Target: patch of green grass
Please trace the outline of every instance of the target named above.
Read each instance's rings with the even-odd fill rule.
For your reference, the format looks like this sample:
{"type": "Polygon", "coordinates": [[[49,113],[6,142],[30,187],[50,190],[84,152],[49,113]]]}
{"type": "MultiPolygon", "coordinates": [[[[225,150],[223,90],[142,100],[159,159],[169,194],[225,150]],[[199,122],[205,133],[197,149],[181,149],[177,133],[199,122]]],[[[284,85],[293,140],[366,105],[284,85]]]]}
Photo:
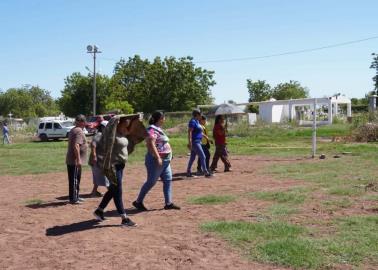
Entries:
{"type": "Polygon", "coordinates": [[[365,200],[372,201],[378,201],[378,194],[369,194],[371,195],[367,195],[363,197],[365,200]]]}
{"type": "Polygon", "coordinates": [[[355,217],[340,218],[333,221],[332,229],[327,235],[310,236],[307,229],[301,226],[288,224],[280,221],[254,223],[241,221],[235,222],[219,221],[221,222],[209,222],[201,225],[201,229],[207,232],[212,232],[218,235],[240,249],[243,253],[248,255],[251,259],[263,262],[268,262],[298,269],[327,269],[336,265],[350,269],[350,266],[360,267],[365,263],[372,265],[378,265],[378,216],[353,216],[355,217]]]}
{"type": "Polygon", "coordinates": [[[337,263],[346,263],[358,266],[359,265],[364,262],[368,262],[376,265],[378,262],[378,216],[355,216],[353,217],[342,218],[335,221],[335,225],[337,226],[337,231],[331,236],[321,242],[325,251],[331,260],[337,263]]]}
{"type": "Polygon", "coordinates": [[[278,264],[285,266],[292,267],[295,269],[312,268],[318,268],[322,263],[319,250],[317,249],[311,241],[305,239],[297,238],[289,238],[287,239],[279,239],[273,240],[258,246],[259,252],[264,260],[270,262],[278,264]]]}
{"type": "Polygon", "coordinates": [[[351,200],[347,198],[341,198],[343,199],[335,200],[328,200],[323,202],[323,206],[324,205],[330,209],[341,208],[347,208],[351,206],[353,204],[351,200]]]}
{"type": "Polygon", "coordinates": [[[30,199],[25,201],[24,203],[26,206],[31,205],[40,205],[44,203],[44,201],[40,199],[34,198],[36,199],[30,199]]]}
{"type": "Polygon", "coordinates": [[[290,189],[292,190],[284,191],[272,191],[254,192],[249,194],[253,196],[256,198],[262,200],[268,200],[275,201],[279,203],[299,204],[303,203],[306,198],[306,195],[299,189],[300,190],[294,189],[290,189]]]}
{"type": "Polygon", "coordinates": [[[207,205],[223,204],[235,201],[236,199],[236,197],[235,196],[225,195],[208,195],[204,196],[192,197],[188,198],[188,202],[192,204],[207,205]]]}
{"type": "Polygon", "coordinates": [[[274,217],[283,217],[288,216],[293,214],[298,213],[298,209],[284,204],[274,204],[267,209],[267,212],[274,217]]]}
{"type": "Polygon", "coordinates": [[[362,190],[355,187],[352,187],[345,186],[341,187],[331,187],[328,191],[328,193],[332,195],[345,196],[354,196],[362,194],[363,191],[362,190]]]}
{"type": "Polygon", "coordinates": [[[213,232],[242,249],[251,259],[265,262],[269,262],[286,266],[290,266],[296,268],[314,268],[321,264],[321,258],[317,249],[307,240],[299,238],[307,231],[302,227],[281,222],[262,222],[258,223],[242,222],[225,222],[210,222],[201,225],[202,230],[209,232],[213,232]]]}

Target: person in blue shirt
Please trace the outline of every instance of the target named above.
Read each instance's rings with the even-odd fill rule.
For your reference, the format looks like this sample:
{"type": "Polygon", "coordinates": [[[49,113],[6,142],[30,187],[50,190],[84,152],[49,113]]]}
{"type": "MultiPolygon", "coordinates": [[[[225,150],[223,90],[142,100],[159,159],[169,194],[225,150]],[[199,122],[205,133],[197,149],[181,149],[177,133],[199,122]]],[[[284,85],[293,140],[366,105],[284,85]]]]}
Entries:
{"type": "Polygon", "coordinates": [[[188,148],[191,152],[190,151],[190,156],[187,168],[187,177],[195,177],[191,172],[191,168],[195,160],[197,155],[201,163],[202,171],[205,175],[205,177],[210,177],[214,176],[208,171],[206,164],[206,158],[202,148],[201,143],[203,135],[203,130],[201,125],[199,121],[201,118],[201,114],[199,110],[194,110],[192,113],[192,118],[189,122],[188,127],[188,148]]]}
{"type": "Polygon", "coordinates": [[[7,122],[6,124],[4,121],[2,130],[3,134],[3,144],[10,144],[9,134],[9,130],[7,126],[7,122]]]}

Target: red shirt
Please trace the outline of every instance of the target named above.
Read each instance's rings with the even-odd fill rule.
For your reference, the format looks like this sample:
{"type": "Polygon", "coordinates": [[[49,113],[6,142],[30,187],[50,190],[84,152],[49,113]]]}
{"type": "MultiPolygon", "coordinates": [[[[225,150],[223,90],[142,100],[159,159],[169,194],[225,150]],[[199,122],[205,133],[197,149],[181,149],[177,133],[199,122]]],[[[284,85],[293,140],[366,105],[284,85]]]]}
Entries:
{"type": "Polygon", "coordinates": [[[215,140],[215,144],[221,145],[225,145],[226,143],[226,135],[225,128],[220,124],[215,124],[213,130],[213,136],[215,140]]]}

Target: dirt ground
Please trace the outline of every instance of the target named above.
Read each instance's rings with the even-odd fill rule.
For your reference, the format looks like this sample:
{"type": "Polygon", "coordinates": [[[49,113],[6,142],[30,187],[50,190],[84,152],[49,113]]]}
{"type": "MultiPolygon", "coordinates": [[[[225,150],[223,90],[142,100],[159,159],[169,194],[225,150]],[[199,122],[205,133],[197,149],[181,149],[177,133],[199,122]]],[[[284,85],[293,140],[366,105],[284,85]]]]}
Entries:
{"type": "MultiPolygon", "coordinates": [[[[0,222],[0,269],[187,269],[283,269],[283,268],[251,262],[243,255],[215,236],[200,231],[199,226],[202,222],[218,220],[253,220],[256,212],[266,208],[267,202],[240,197],[237,201],[222,205],[194,205],[187,202],[188,197],[212,194],[240,195],[248,192],[283,188],[301,184],[297,181],[275,180],[267,176],[255,173],[260,168],[273,162],[293,162],[288,160],[260,157],[234,157],[232,161],[234,171],[229,173],[219,173],[212,179],[201,178],[190,179],[178,176],[185,171],[187,157],[178,157],[173,160],[173,171],[176,176],[173,185],[174,202],[182,207],[181,211],[163,210],[162,183],[158,183],[146,198],[144,205],[152,211],[136,213],[131,205],[145,179],[146,171],[143,165],[126,167],[124,181],[124,202],[128,213],[138,226],[134,228],[119,227],[120,219],[117,215],[113,202],[110,203],[106,214],[108,221],[101,223],[95,222],[92,213],[100,201],[100,198],[88,198],[82,205],[69,205],[65,199],[68,187],[66,173],[20,176],[0,176],[1,187],[0,222]],[[42,204],[27,207],[25,202],[32,199],[44,200],[42,204]]],[[[88,194],[92,187],[90,171],[86,170],[82,176],[81,194],[88,194]]]]}

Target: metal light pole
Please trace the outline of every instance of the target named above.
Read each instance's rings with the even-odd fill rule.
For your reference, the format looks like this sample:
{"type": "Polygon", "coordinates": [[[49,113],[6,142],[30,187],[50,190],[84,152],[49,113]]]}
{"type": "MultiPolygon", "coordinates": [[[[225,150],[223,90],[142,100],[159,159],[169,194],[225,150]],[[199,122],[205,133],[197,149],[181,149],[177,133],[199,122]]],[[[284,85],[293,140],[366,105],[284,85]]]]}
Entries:
{"type": "Polygon", "coordinates": [[[89,53],[93,54],[93,115],[96,115],[96,55],[97,53],[101,53],[101,51],[99,51],[97,46],[95,45],[88,45],[87,48],[87,53],[89,53]]]}
{"type": "Polygon", "coordinates": [[[317,128],[317,118],[316,120],[317,115],[316,114],[317,100],[315,97],[314,100],[313,107],[314,105],[313,112],[313,118],[312,135],[312,158],[315,158],[316,154],[317,142],[316,136],[317,128]]]}

